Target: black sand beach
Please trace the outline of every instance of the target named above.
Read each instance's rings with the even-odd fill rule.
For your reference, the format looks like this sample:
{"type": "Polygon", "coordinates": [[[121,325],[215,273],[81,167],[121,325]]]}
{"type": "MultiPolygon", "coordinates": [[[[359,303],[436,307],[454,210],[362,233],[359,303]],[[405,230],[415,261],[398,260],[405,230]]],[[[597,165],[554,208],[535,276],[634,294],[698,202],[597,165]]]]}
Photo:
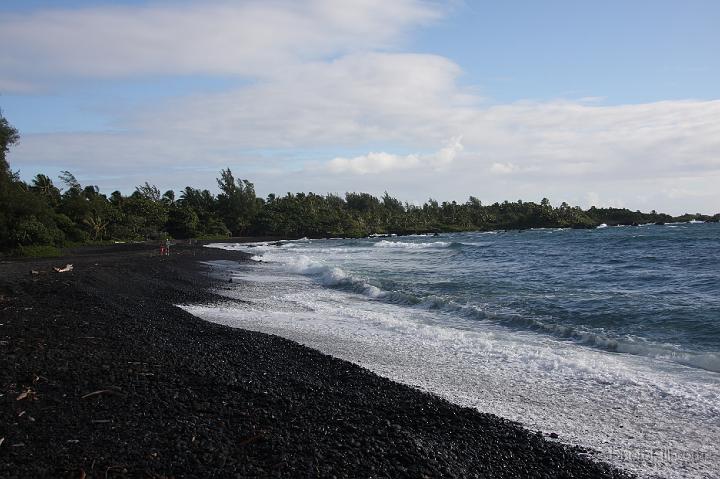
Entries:
{"type": "Polygon", "coordinates": [[[280,338],[207,323],[172,305],[216,300],[207,288],[212,284],[198,261],[216,259],[244,260],[243,254],[199,247],[177,246],[170,257],[159,257],[154,246],[120,245],[113,247],[84,249],[62,259],[5,261],[0,268],[0,477],[306,477],[626,477],[624,473],[594,461],[581,451],[548,440],[509,421],[468,409],[385,379],[359,367],[280,338]],[[72,272],[54,273],[52,266],[75,265],[72,272]]]}

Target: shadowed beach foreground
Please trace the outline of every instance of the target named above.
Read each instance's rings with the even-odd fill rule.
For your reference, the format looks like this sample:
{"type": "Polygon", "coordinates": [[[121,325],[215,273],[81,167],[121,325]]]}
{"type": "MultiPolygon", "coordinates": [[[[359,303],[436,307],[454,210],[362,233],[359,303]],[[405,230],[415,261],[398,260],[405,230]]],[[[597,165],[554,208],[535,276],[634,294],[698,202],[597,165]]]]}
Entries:
{"type": "Polygon", "coordinates": [[[153,245],[120,245],[106,248],[88,248],[62,259],[2,262],[0,270],[0,477],[381,477],[625,477],[624,473],[593,461],[583,451],[552,442],[509,421],[458,406],[412,388],[389,381],[359,367],[280,338],[203,322],[173,305],[216,300],[200,260],[245,260],[244,254],[209,248],[177,246],[170,257],[159,257],[153,245]],[[74,271],[56,274],[51,268],[73,263],[74,271]]]}

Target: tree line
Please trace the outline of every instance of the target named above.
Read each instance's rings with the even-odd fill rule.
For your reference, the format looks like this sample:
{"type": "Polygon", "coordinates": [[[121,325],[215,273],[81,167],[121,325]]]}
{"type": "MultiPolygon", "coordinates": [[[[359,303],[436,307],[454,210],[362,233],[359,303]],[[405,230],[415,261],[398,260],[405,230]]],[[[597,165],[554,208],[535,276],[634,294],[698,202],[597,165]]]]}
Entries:
{"type": "Polygon", "coordinates": [[[440,202],[430,199],[421,206],[402,202],[386,193],[380,198],[367,193],[347,193],[343,196],[332,194],[298,193],[258,198],[252,182],[235,177],[229,168],[221,171],[217,181],[220,192],[216,195],[207,190],[188,186],[177,193],[172,190],[161,192],[157,187],[146,182],[128,196],[114,190],[109,196],[100,192],[97,186],[82,185],[69,170],[61,173],[57,183],[44,174],[38,174],[29,182],[22,181],[17,172],[12,171],[6,159],[9,148],[20,140],[18,132],[0,113],[0,251],[6,254],[37,254],[65,246],[115,240],[124,241],[172,238],[217,238],[234,236],[327,237],[361,237],[373,234],[399,234],[550,227],[555,228],[592,228],[604,223],[610,225],[627,225],[691,220],[718,221],[720,214],[713,216],[696,214],[677,217],[655,212],[645,213],[616,208],[591,208],[586,210],[564,203],[553,207],[546,198],[539,203],[518,201],[485,205],[472,195],[466,202],[440,202]]]}

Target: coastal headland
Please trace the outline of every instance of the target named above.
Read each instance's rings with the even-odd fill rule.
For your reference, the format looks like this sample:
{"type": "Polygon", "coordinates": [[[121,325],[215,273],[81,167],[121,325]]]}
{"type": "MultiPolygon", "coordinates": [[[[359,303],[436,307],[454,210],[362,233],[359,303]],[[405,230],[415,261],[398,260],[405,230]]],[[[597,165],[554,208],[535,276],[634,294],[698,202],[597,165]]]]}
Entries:
{"type": "Polygon", "coordinates": [[[0,261],[0,477],[432,477],[628,477],[625,473],[593,460],[590,452],[555,442],[512,422],[463,407],[378,376],[358,366],[274,336],[221,326],[200,320],[174,305],[218,300],[211,290],[213,282],[201,261],[219,260],[246,261],[246,254],[192,245],[174,245],[170,256],[160,256],[155,244],[129,244],[78,249],[61,258],[0,261]],[[68,264],[74,265],[71,271],[55,272],[68,264]]]}

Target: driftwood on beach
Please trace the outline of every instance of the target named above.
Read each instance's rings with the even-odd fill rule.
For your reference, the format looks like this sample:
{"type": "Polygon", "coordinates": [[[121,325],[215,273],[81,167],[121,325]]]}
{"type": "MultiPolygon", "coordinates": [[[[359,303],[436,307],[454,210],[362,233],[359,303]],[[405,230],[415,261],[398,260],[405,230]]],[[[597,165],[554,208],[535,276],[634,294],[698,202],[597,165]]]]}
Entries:
{"type": "Polygon", "coordinates": [[[57,273],[61,273],[73,271],[74,268],[72,264],[67,264],[66,266],[62,267],[54,267],[53,270],[57,273]]]}

